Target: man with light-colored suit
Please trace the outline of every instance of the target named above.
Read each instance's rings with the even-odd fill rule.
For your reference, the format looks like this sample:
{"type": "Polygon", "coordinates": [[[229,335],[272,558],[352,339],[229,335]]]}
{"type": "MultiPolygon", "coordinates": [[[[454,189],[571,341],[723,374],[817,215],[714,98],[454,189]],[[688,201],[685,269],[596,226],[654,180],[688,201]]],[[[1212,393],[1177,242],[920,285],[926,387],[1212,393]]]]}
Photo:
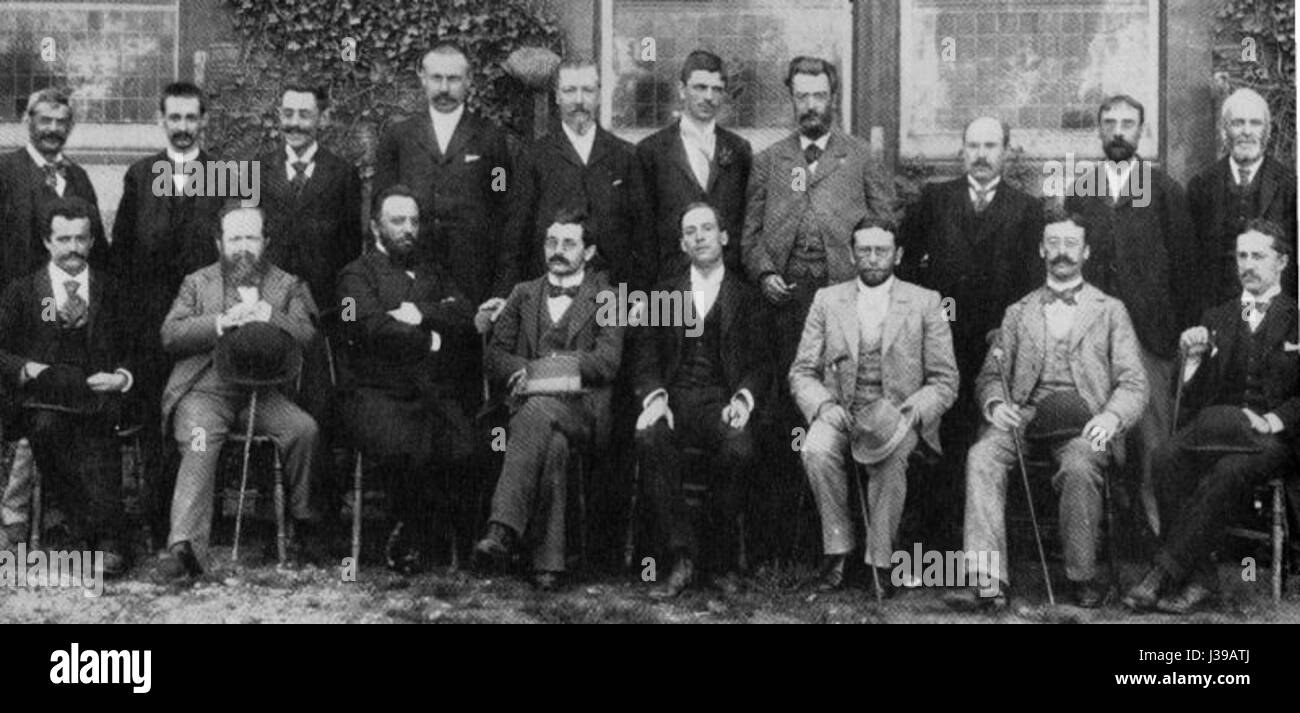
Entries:
{"type": "MultiPolygon", "coordinates": [[[[307,284],[261,258],[266,244],[261,209],[230,205],[220,213],[219,261],[187,276],[161,327],[162,348],[177,361],[162,397],[163,433],[170,427],[182,456],[172,503],[168,543],[171,555],[162,566],[163,577],[173,579],[202,572],[198,557],[206,547],[210,532],[216,472],[222,445],[249,399],[247,390],[225,381],[216,371],[213,355],[217,342],[225,332],[253,322],[266,322],[287,332],[304,348],[314,336],[317,310],[307,284]]],[[[300,538],[312,518],[308,502],[311,470],[317,437],[317,423],[283,393],[271,387],[260,391],[255,430],[270,437],[283,456],[290,509],[300,538]]]]}
{"type": "Polygon", "coordinates": [[[1047,270],[1046,283],[1008,308],[976,382],[975,396],[987,423],[968,455],[964,544],[965,551],[997,554],[978,561],[993,571],[981,573],[980,581],[998,580],[997,588],[959,592],[953,605],[1003,609],[1009,600],[1004,514],[1008,472],[1017,464],[1016,439],[1026,436],[1030,453],[1041,450],[1058,465],[1051,482],[1059,495],[1059,517],[1066,569],[1075,603],[1087,607],[1098,607],[1105,593],[1096,584],[1095,552],[1103,519],[1103,468],[1122,455],[1123,433],[1140,419],[1148,399],[1148,382],[1135,332],[1124,304],[1083,280],[1082,271],[1089,254],[1084,218],[1056,209],[1049,211],[1040,248],[1047,270]],[[1003,391],[1000,369],[1010,387],[1010,403],[1003,391]]]}
{"type": "Polygon", "coordinates": [[[906,469],[909,455],[922,439],[933,451],[940,452],[939,431],[941,417],[955,402],[959,381],[950,328],[938,293],[892,277],[902,250],[895,242],[896,227],[888,220],[869,218],[858,224],[852,234],[859,278],[819,290],[813,300],[789,378],[791,393],[809,425],[801,456],[821,515],[825,561],[814,586],[819,591],[838,589],[843,583],[846,556],[854,547],[854,531],[848,494],[850,472],[845,450],[861,436],[864,412],[896,409],[906,431],[900,439],[881,432],[873,435],[894,445],[877,458],[860,458],[856,441],[853,456],[864,464],[869,477],[865,492],[868,512],[865,563],[880,569],[888,568],[906,495],[906,469]]]}

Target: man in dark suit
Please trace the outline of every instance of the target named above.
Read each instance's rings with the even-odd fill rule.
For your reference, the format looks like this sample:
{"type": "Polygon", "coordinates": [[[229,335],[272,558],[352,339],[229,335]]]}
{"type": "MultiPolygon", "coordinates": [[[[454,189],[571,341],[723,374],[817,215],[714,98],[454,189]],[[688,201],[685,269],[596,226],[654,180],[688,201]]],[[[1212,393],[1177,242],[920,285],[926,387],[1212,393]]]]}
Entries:
{"type": "Polygon", "coordinates": [[[758,394],[764,394],[770,374],[760,341],[764,332],[762,303],[756,289],[723,263],[728,236],[714,210],[708,203],[691,203],[680,216],[680,250],[689,256],[690,265],[655,288],[659,293],[680,297],[695,319],[649,326],[635,335],[636,393],[643,406],[636,437],[641,459],[644,488],[675,564],[665,585],[651,596],[675,597],[692,582],[699,549],[682,488],[681,448],[693,444],[716,456],[712,487],[721,525],[716,541],[720,543],[722,574],[716,581],[725,590],[736,591],[738,530],[734,527],[740,514],[741,484],[753,461],[754,437],[750,425],[758,394]]]}
{"type": "Polygon", "coordinates": [[[364,455],[388,475],[393,518],[402,523],[398,542],[389,547],[388,566],[406,575],[422,568],[421,553],[435,515],[448,513],[474,450],[475,437],[461,401],[462,383],[475,380],[477,368],[473,328],[474,306],[436,264],[426,261],[415,248],[420,222],[415,194],[400,184],[386,189],[373,203],[371,227],[376,237],[375,249],[346,266],[339,277],[338,302],[355,311],[340,323],[345,346],[339,352],[341,425],[364,455]]]}
{"type": "Polygon", "coordinates": [[[48,233],[49,225],[44,223],[43,209],[46,203],[60,197],[79,197],[89,202],[92,244],[91,265],[103,268],[107,247],[95,192],[85,169],[68,159],[62,151],[75,123],[67,95],[57,89],[44,89],[31,94],[26,107],[28,142],[24,147],[0,157],[0,229],[4,234],[0,242],[0,288],[46,264],[48,256],[42,248],[41,238],[48,233]]]}
{"type": "MultiPolygon", "coordinates": [[[[317,310],[305,283],[263,259],[266,244],[261,209],[234,205],[224,208],[218,216],[220,260],[185,277],[160,330],[162,347],[178,359],[162,397],[162,427],[172,435],[182,456],[171,508],[171,529],[168,539],[169,555],[160,570],[165,578],[174,579],[203,572],[198,557],[204,553],[210,534],[217,466],[223,443],[250,399],[247,390],[225,380],[214,366],[214,351],[219,339],[227,332],[252,323],[266,323],[285,331],[302,347],[314,339],[317,310]]],[[[310,483],[318,430],[316,422],[274,386],[259,392],[255,430],[270,437],[282,454],[296,545],[309,541],[313,518],[309,503],[310,483]]]]}
{"type": "Polygon", "coordinates": [[[576,356],[584,393],[572,395],[525,395],[510,419],[505,459],[493,498],[488,533],[475,547],[476,558],[503,561],[521,540],[528,544],[536,587],[553,590],[566,567],[565,551],[566,489],[570,455],[576,448],[599,456],[609,438],[611,389],[622,355],[624,328],[613,319],[597,318],[598,304],[603,312],[613,291],[602,273],[587,268],[599,246],[588,242],[591,233],[585,213],[565,211],[555,214],[544,243],[548,275],[516,285],[495,325],[485,358],[485,369],[491,378],[505,380],[516,394],[527,384],[534,360],[556,354],[576,356]]]}
{"type": "Polygon", "coordinates": [[[146,426],[141,433],[145,479],[150,495],[150,526],[157,540],[165,535],[172,469],[164,465],[164,434],[151,426],[160,422],[159,404],[172,361],[161,347],[158,335],[168,308],[179,291],[184,276],[214,262],[218,257],[212,239],[224,197],[185,189],[186,171],[198,167],[205,175],[216,157],[200,148],[200,138],[207,121],[205,96],[200,88],[186,81],[165,86],[160,101],[160,122],[168,140],[168,147],[129,166],[124,179],[123,193],[114,222],[110,261],[115,277],[130,289],[123,293],[123,313],[134,352],[141,421],[146,426]],[[171,187],[165,186],[170,172],[171,187]]]}
{"type": "MultiPolygon", "coordinates": [[[[509,159],[504,133],[497,127],[465,109],[464,102],[470,86],[470,66],[464,53],[452,45],[442,44],[424,54],[418,74],[429,103],[428,109],[386,128],[377,151],[373,189],[375,193],[400,182],[416,194],[422,219],[420,238],[421,249],[446,269],[452,280],[476,302],[491,296],[498,273],[498,257],[504,252],[499,239],[507,210],[506,197],[517,191],[508,181],[509,159]]],[[[497,283],[503,296],[511,285],[497,283]]]]}
{"type": "Polygon", "coordinates": [[[1090,195],[1073,195],[1066,198],[1066,210],[1081,214],[1088,225],[1091,257],[1084,269],[1087,282],[1124,302],[1141,345],[1141,354],[1150,389],[1149,404],[1135,432],[1141,468],[1141,497],[1152,532],[1159,532],[1160,526],[1151,475],[1151,454],[1170,432],[1174,364],[1179,332],[1195,319],[1200,297],[1195,236],[1181,187],[1172,179],[1136,154],[1144,123],[1144,106],[1131,96],[1117,95],[1103,102],[1098,111],[1099,133],[1106,157],[1090,195]]]}
{"type": "Polygon", "coordinates": [[[553,216],[562,208],[581,209],[589,215],[590,230],[599,246],[590,269],[605,271],[611,284],[628,283],[630,289],[644,288],[647,281],[650,227],[642,175],[633,146],[603,129],[598,122],[600,77],[595,62],[580,59],[563,61],[556,70],[555,97],[561,120],[546,134],[525,150],[510,190],[512,210],[507,232],[506,259],[510,280],[530,280],[546,271],[540,248],[553,216]]]}
{"type": "Polygon", "coordinates": [[[745,193],[752,162],[752,149],[746,139],[716,125],[716,118],[727,97],[726,73],[721,58],[702,49],[689,53],[682,66],[678,91],[683,107],[680,119],[643,140],[637,145],[637,155],[643,171],[649,210],[655,225],[654,248],[647,258],[656,282],[679,276],[690,263],[680,248],[681,234],[680,218],[685,205],[704,200],[717,208],[720,231],[735,237],[724,249],[724,261],[728,269],[741,276],[740,240],[743,230],[745,193]]]}
{"type": "Polygon", "coordinates": [[[1212,599],[1218,580],[1209,556],[1220,539],[1229,514],[1256,485],[1283,474],[1294,483],[1296,432],[1300,425],[1300,340],[1297,336],[1298,312],[1295,298],[1285,294],[1279,281],[1292,261],[1289,236],[1279,224],[1259,219],[1249,222],[1237,241],[1237,266],[1242,294],[1206,311],[1199,324],[1183,332],[1179,343],[1185,357],[1182,429],[1155,453],[1156,475],[1164,532],[1152,569],[1123,599],[1133,609],[1155,608],[1169,613],[1186,614],[1212,599]]]}
{"type": "MultiPolygon", "coordinates": [[[[1216,305],[1235,296],[1239,288],[1236,272],[1236,240],[1250,219],[1264,218],[1281,226],[1292,246],[1291,255],[1296,255],[1296,179],[1294,170],[1266,154],[1271,134],[1271,113],[1267,101],[1252,89],[1243,88],[1235,91],[1224,101],[1220,116],[1220,136],[1229,153],[1192,179],[1188,185],[1188,203],[1199,241],[1198,253],[1208,265],[1202,290],[1206,306],[1216,305]]],[[[1292,260],[1281,280],[1284,293],[1294,298],[1296,294],[1296,266],[1292,260]]]]}
{"type": "Polygon", "coordinates": [[[992,117],[980,117],[969,122],[963,132],[961,152],[966,174],[949,182],[926,184],[918,202],[908,213],[902,227],[903,263],[898,271],[902,278],[938,292],[945,298],[962,385],[956,403],[942,423],[942,442],[946,444],[946,477],[932,483],[937,491],[926,502],[926,508],[934,507],[934,528],[950,527],[959,521],[965,455],[982,419],[974,399],[974,384],[988,348],[987,334],[999,326],[1004,310],[1034,288],[1042,272],[1037,246],[1042,233],[1041,209],[1032,197],[1003,180],[1003,164],[1010,139],[1010,126],[992,117]]]}
{"type": "Polygon", "coordinates": [[[122,504],[120,448],[114,435],[120,396],[131,389],[133,377],[126,367],[126,344],[120,328],[116,287],[103,270],[89,266],[95,206],[76,196],[49,200],[45,207],[48,227],[44,242],[49,258],[46,266],[8,286],[0,303],[0,370],[10,391],[8,407],[22,407],[15,434],[29,438],[37,465],[80,528],[90,550],[104,551],[103,573],[110,576],[124,573],[128,553],[122,504]]]}

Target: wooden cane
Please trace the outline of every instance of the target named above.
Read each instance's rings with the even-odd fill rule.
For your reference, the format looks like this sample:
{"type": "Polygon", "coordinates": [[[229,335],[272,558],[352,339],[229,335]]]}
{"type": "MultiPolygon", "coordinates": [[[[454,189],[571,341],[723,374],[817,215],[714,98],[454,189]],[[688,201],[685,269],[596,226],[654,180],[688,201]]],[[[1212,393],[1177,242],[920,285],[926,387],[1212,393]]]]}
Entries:
{"type": "MultiPolygon", "coordinates": [[[[869,517],[865,494],[866,484],[859,471],[859,476],[856,488],[863,521],[864,541],[864,562],[870,553],[866,550],[869,539],[869,517]]],[[[875,598],[878,605],[883,602],[883,594],[876,567],[868,562],[871,572],[875,598]]]]}
{"type": "Polygon", "coordinates": [[[357,451],[353,479],[353,494],[354,498],[353,511],[351,553],[354,569],[359,573],[360,567],[361,534],[363,497],[363,464],[361,451],[357,451]]]}
{"type": "MultiPolygon", "coordinates": [[[[1018,430],[1012,429],[1013,443],[1021,476],[1036,542],[1039,558],[1047,589],[1050,605],[1055,606],[1054,593],[1047,564],[1039,526],[1036,516],[1023,450],[1018,430]]],[[[1011,393],[1003,365],[1004,351],[996,346],[991,353],[994,359],[1002,389],[1004,401],[1009,405],[1015,406],[1015,402],[1011,398],[1011,393]]]]}
{"type": "Polygon", "coordinates": [[[243,509],[244,505],[254,427],[257,399],[257,391],[253,389],[250,400],[248,423],[243,450],[242,471],[233,547],[232,548],[232,562],[238,563],[238,553],[241,530],[243,509]]]}

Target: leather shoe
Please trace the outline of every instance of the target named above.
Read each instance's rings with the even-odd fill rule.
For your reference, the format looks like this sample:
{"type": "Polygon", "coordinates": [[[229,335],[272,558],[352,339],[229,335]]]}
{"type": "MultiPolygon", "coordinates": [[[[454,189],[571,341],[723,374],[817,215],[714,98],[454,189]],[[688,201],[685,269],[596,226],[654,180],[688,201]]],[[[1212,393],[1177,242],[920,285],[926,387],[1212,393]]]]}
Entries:
{"type": "Polygon", "coordinates": [[[1098,585],[1096,580],[1086,580],[1082,581],[1072,582],[1072,598],[1077,606],[1090,609],[1100,607],[1105,598],[1106,592],[1105,588],[1098,585]]]}
{"type": "Polygon", "coordinates": [[[549,571],[537,571],[533,573],[532,584],[535,589],[540,592],[554,592],[558,590],[560,586],[560,573],[549,571]]]}
{"type": "Polygon", "coordinates": [[[977,587],[967,587],[956,591],[944,597],[945,603],[950,607],[959,611],[994,614],[1000,613],[1010,608],[1010,589],[1008,584],[999,581],[996,590],[992,592],[986,592],[977,587]]]}
{"type": "Polygon", "coordinates": [[[1196,610],[1211,600],[1214,596],[1214,592],[1202,583],[1194,581],[1189,583],[1175,595],[1160,598],[1155,604],[1155,608],[1161,612],[1179,615],[1186,615],[1196,610]]]}
{"type": "Polygon", "coordinates": [[[846,555],[824,555],[822,567],[817,575],[804,583],[802,588],[818,593],[823,593],[841,589],[844,585],[844,571],[846,559],[846,555]]]}
{"type": "Polygon", "coordinates": [[[0,551],[14,551],[18,545],[27,541],[29,530],[29,525],[24,522],[20,523],[14,523],[0,527],[0,551]]]}
{"type": "Polygon", "coordinates": [[[681,557],[677,561],[667,581],[664,586],[653,589],[650,594],[653,599],[667,599],[674,598],[690,585],[694,578],[694,564],[689,558],[681,557]]]}
{"type": "Polygon", "coordinates": [[[490,522],[486,536],[475,545],[473,557],[476,566],[500,565],[507,561],[513,549],[514,539],[514,533],[506,526],[497,522],[490,522]]]}
{"type": "Polygon", "coordinates": [[[897,592],[897,588],[893,586],[891,578],[891,570],[885,568],[871,567],[872,571],[867,573],[870,579],[868,583],[869,595],[874,598],[875,596],[875,589],[878,583],[881,600],[891,599],[897,592]]]}
{"type": "Polygon", "coordinates": [[[162,578],[169,581],[177,580],[202,574],[203,570],[189,542],[184,541],[175,544],[169,550],[170,556],[162,561],[159,573],[162,578]]]}
{"type": "Polygon", "coordinates": [[[1161,567],[1153,566],[1139,583],[1128,590],[1121,600],[1123,605],[1131,610],[1138,611],[1151,609],[1156,605],[1161,591],[1167,583],[1168,579],[1167,575],[1161,567]]]}
{"type": "Polygon", "coordinates": [[[129,567],[127,558],[120,554],[120,549],[115,541],[109,540],[102,540],[93,548],[103,553],[103,558],[101,571],[104,577],[111,578],[122,576],[129,567]]]}
{"type": "Polygon", "coordinates": [[[404,523],[399,521],[391,532],[385,547],[386,568],[403,576],[418,574],[422,571],[422,558],[419,550],[404,523]]]}
{"type": "Polygon", "coordinates": [[[714,587],[722,591],[723,595],[734,596],[740,594],[742,587],[742,583],[738,574],[734,571],[728,571],[722,574],[712,577],[712,583],[714,587]]]}

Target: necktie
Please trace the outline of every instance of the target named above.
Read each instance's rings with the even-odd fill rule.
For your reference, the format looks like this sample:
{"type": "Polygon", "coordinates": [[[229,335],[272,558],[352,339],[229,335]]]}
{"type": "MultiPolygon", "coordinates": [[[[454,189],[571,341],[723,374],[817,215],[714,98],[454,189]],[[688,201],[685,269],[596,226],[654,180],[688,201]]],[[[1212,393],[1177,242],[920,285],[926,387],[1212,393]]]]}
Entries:
{"type": "Polygon", "coordinates": [[[1243,188],[1248,187],[1252,176],[1252,171],[1250,167],[1244,166],[1239,166],[1238,170],[1239,186],[1243,188]]]}
{"type": "Polygon", "coordinates": [[[1250,327],[1252,332],[1256,329],[1266,314],[1270,305],[1270,301],[1242,301],[1241,305],[1243,314],[1250,327]]]}
{"type": "Polygon", "coordinates": [[[60,316],[63,328],[68,329],[75,329],[84,326],[86,322],[87,304],[78,293],[79,282],[75,280],[65,280],[64,285],[67,296],[63,306],[60,312],[60,316]]]}
{"type": "Polygon", "coordinates": [[[990,196],[993,189],[989,188],[981,190],[972,188],[975,198],[974,209],[976,213],[981,213],[990,203],[990,196]]]}
{"type": "Polygon", "coordinates": [[[58,182],[58,178],[65,175],[66,171],[66,165],[61,161],[47,163],[42,167],[45,175],[45,184],[52,190],[57,192],[58,182]]]}
{"type": "Polygon", "coordinates": [[[1081,284],[1076,287],[1060,291],[1048,287],[1042,298],[1042,304],[1050,304],[1058,300],[1067,305],[1076,305],[1077,301],[1076,296],[1081,289],[1083,285],[1081,284]]]}
{"type": "Polygon", "coordinates": [[[302,161],[294,161],[291,163],[294,173],[291,184],[294,188],[296,193],[300,193],[307,180],[306,170],[309,164],[302,161]]]}
{"type": "Polygon", "coordinates": [[[564,287],[548,283],[548,298],[555,298],[564,297],[575,298],[578,293],[578,286],[564,287]]]}
{"type": "Polygon", "coordinates": [[[814,143],[808,145],[804,150],[805,163],[810,167],[818,161],[823,152],[821,147],[814,143]]]}

